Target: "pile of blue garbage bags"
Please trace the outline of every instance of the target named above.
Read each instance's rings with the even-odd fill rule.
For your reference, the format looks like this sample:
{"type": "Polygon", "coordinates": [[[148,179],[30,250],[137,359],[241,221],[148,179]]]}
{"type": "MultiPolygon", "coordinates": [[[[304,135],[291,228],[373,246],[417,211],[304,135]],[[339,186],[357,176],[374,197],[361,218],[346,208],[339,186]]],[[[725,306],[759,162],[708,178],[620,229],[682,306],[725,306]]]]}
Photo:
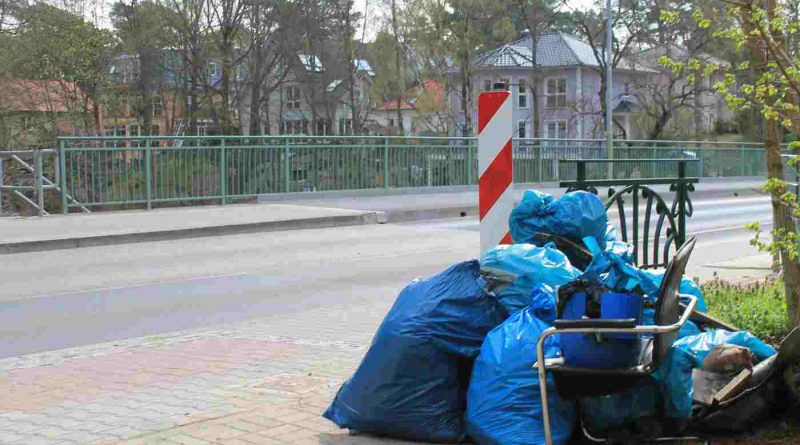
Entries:
{"type": "MultiPolygon", "coordinates": [[[[357,371],[342,386],[324,415],[338,426],[356,432],[432,443],[456,443],[470,440],[479,444],[544,444],[541,398],[538,373],[534,368],[538,336],[557,319],[557,289],[578,279],[594,281],[611,290],[622,292],[637,288],[652,302],[656,299],[663,273],[642,270],[633,265],[630,246],[620,241],[599,197],[585,192],[571,192],[556,200],[552,196],[529,190],[510,216],[509,225],[514,244],[497,246],[478,260],[465,261],[429,278],[416,280],[403,289],[379,328],[357,371]],[[591,263],[582,270],[572,265],[567,255],[551,244],[537,241],[539,232],[580,241],[593,253],[591,263]]],[[[657,412],[673,418],[692,417],[692,373],[716,345],[733,344],[748,347],[758,361],[775,354],[776,350],[746,332],[706,331],[688,321],[664,362],[645,384],[615,395],[581,399],[582,415],[587,423],[604,426],[620,424],[657,412]]],[[[576,401],[560,396],[549,374],[547,384],[554,443],[565,443],[572,437],[576,421],[576,401]]],[[[680,292],[698,297],[698,310],[707,310],[699,286],[684,277],[680,292]]],[[[560,340],[556,335],[548,337],[544,346],[545,358],[561,356],[560,340]]],[[[653,323],[653,309],[644,309],[642,324],[653,323]]]]}

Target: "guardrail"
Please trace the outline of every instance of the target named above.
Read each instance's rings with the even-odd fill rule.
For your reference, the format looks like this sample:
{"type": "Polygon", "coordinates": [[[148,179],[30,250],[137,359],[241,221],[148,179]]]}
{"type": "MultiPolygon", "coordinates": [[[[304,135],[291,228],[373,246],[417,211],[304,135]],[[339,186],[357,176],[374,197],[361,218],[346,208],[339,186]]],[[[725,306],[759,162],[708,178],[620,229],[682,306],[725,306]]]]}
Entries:
{"type": "MultiPolygon", "coordinates": [[[[233,200],[251,199],[260,194],[313,191],[465,185],[477,183],[477,138],[362,136],[154,136],[150,137],[59,137],[59,166],[62,173],[60,185],[66,192],[61,201],[63,213],[74,207],[152,207],[157,205],[219,202],[223,204],[233,200]],[[75,202],[68,200],[67,195],[75,197],[75,202]]],[[[631,159],[697,159],[697,176],[763,176],[765,172],[764,152],[759,144],[682,141],[615,141],[615,157],[631,159]]],[[[606,158],[605,140],[514,139],[515,182],[522,183],[558,181],[567,174],[559,169],[558,160],[606,158]]],[[[631,177],[654,177],[662,173],[657,166],[634,165],[624,173],[631,177]]]]}

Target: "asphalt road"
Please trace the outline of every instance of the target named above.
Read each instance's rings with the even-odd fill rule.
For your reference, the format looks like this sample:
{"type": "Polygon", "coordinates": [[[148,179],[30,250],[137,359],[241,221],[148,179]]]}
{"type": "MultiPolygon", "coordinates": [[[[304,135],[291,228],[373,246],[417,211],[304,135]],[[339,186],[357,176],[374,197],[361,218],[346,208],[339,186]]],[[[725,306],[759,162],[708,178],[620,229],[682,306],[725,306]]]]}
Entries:
{"type": "MultiPolygon", "coordinates": [[[[408,281],[437,272],[455,262],[476,256],[478,246],[477,221],[472,218],[418,221],[412,223],[365,226],[157,242],[0,256],[0,358],[134,337],[178,331],[262,317],[292,313],[334,305],[352,306],[369,305],[374,298],[392,298],[408,281]]],[[[692,261],[692,271],[700,271],[703,265],[757,254],[747,243],[751,236],[742,226],[757,220],[767,224],[771,218],[769,202],[765,197],[747,196],[696,200],[695,213],[689,224],[689,231],[699,236],[699,245],[692,261]]]]}

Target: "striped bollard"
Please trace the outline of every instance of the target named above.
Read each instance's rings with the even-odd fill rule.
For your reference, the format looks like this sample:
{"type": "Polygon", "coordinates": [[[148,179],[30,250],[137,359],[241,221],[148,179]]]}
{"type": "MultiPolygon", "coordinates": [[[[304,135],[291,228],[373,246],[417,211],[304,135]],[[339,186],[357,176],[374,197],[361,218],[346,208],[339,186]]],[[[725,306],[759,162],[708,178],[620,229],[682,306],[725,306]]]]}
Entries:
{"type": "Polygon", "coordinates": [[[512,244],[508,223],[513,204],[512,105],[509,91],[492,91],[481,93],[478,99],[478,143],[480,246],[481,256],[499,244],[512,244]]]}

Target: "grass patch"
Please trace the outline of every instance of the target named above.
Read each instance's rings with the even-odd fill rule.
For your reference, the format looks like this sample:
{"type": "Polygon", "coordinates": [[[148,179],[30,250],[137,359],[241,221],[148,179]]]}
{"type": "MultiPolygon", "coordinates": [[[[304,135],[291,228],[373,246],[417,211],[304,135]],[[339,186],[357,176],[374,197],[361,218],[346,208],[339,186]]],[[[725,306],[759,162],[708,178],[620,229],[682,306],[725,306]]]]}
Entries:
{"type": "Polygon", "coordinates": [[[787,324],[787,313],[783,282],[779,280],[768,280],[748,285],[736,285],[719,280],[715,280],[704,283],[701,287],[711,315],[726,321],[741,329],[748,331],[758,337],[779,340],[788,333],[787,324]]]}

